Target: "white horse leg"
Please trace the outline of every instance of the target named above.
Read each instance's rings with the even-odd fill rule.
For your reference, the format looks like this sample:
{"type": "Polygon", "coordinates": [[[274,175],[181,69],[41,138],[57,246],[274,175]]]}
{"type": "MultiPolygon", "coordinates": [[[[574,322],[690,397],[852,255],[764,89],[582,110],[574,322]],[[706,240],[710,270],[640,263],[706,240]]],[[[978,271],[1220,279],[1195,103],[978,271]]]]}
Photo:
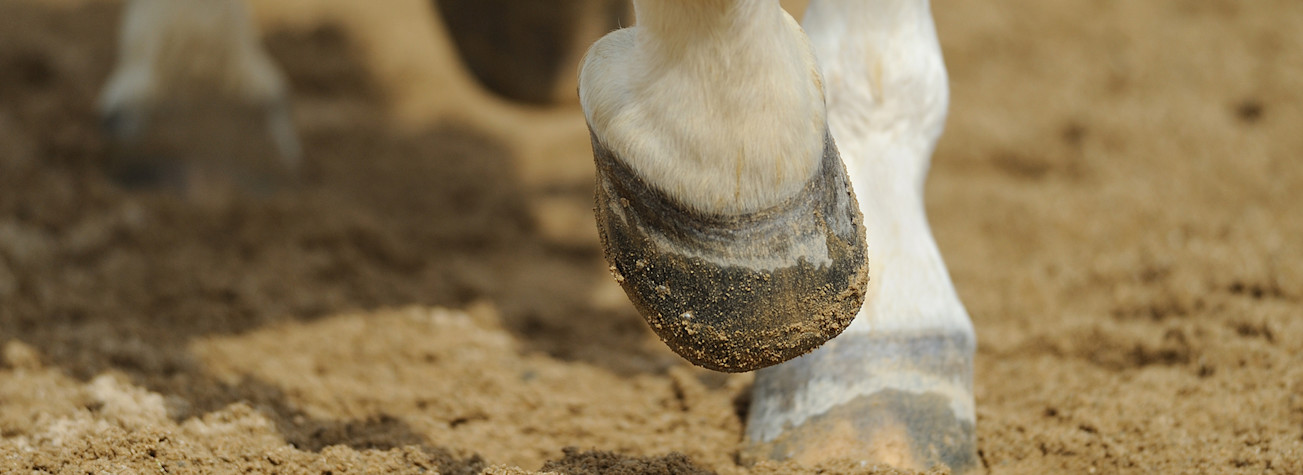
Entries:
{"type": "Polygon", "coordinates": [[[773,0],[635,0],[637,26],[608,34],[591,48],[580,73],[580,97],[592,134],[598,173],[597,221],[611,271],[649,324],[672,349],[698,365],[724,371],[749,371],[802,355],[843,330],[860,306],[866,277],[862,221],[840,159],[828,133],[821,81],[809,43],[795,21],[773,0]]]}
{"type": "Polygon", "coordinates": [[[969,318],[953,287],[925,217],[922,189],[931,154],[943,127],[948,101],[947,79],[927,0],[813,0],[804,22],[824,71],[831,130],[841,149],[867,223],[870,261],[870,284],[866,302],[853,324],[840,336],[809,355],[758,372],[747,428],[749,457],[813,461],[849,457],[922,470],[943,462],[959,473],[976,468],[972,366],[975,338],[969,318]]]}
{"type": "MultiPolygon", "coordinates": [[[[269,168],[292,172],[297,168],[300,154],[299,143],[290,120],[284,79],[262,48],[243,1],[237,0],[131,0],[126,6],[120,36],[118,65],[102,92],[98,106],[107,132],[121,144],[131,145],[155,135],[169,135],[172,150],[133,151],[145,154],[157,153],[187,155],[192,163],[175,166],[186,168],[223,168],[212,161],[233,160],[229,157],[252,151],[247,148],[231,148],[233,143],[248,143],[221,136],[222,131],[240,135],[249,122],[256,122],[281,163],[269,168]]],[[[267,164],[255,164],[255,168],[268,168],[267,164]]]]}

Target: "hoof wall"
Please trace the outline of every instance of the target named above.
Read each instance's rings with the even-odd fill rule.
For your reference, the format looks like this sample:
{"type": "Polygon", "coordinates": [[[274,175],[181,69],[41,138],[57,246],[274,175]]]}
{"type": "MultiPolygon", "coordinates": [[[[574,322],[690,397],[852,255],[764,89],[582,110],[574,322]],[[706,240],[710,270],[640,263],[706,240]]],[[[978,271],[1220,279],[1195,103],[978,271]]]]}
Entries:
{"type": "Polygon", "coordinates": [[[808,464],[846,458],[924,471],[943,464],[956,473],[971,473],[978,469],[971,383],[973,342],[967,333],[937,335],[877,336],[850,334],[837,339],[809,356],[760,372],[757,377],[747,429],[748,445],[743,454],[746,460],[793,460],[808,464]]]}
{"type": "Polygon", "coordinates": [[[173,104],[114,109],[105,113],[101,120],[104,131],[112,143],[110,158],[106,164],[108,175],[127,189],[171,191],[201,201],[214,197],[239,194],[266,195],[293,184],[297,179],[298,143],[281,104],[234,104],[215,99],[211,104],[173,104]]]}
{"type": "Polygon", "coordinates": [[[696,365],[720,371],[743,372],[774,365],[811,351],[845,329],[861,307],[868,278],[864,225],[844,168],[831,137],[826,137],[822,167],[800,193],[771,209],[740,216],[706,216],[682,206],[645,181],[593,138],[598,179],[596,212],[599,232],[611,271],[650,326],[670,348],[696,365]]]}
{"type": "Polygon", "coordinates": [[[927,470],[940,465],[948,466],[954,473],[969,473],[977,467],[974,423],[954,417],[949,398],[937,393],[919,394],[894,390],[884,391],[859,397],[814,418],[768,443],[753,445],[745,454],[751,460],[769,459],[793,460],[812,465],[822,461],[844,458],[859,458],[904,469],[927,470]]]}

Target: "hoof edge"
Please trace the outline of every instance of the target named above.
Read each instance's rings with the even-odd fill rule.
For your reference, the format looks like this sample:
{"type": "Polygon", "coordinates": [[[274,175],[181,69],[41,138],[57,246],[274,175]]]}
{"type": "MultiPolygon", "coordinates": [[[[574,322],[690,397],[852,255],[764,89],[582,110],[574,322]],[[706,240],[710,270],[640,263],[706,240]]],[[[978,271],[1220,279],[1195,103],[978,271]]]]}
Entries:
{"type": "Polygon", "coordinates": [[[596,210],[599,232],[612,273],[653,330],[674,351],[695,364],[718,371],[743,372],[774,365],[806,353],[838,335],[852,321],[862,304],[868,279],[863,220],[840,157],[830,136],[826,136],[822,167],[801,192],[771,209],[739,216],[706,215],[686,209],[643,180],[593,138],[598,177],[596,210]]]}

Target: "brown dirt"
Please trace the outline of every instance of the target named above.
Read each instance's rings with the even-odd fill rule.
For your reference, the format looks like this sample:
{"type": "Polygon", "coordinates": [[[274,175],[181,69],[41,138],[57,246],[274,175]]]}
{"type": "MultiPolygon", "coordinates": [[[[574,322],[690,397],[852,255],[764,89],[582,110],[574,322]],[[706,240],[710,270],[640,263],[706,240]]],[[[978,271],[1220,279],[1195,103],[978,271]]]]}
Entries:
{"type": "MultiPolygon", "coordinates": [[[[96,131],[92,103],[112,61],[115,3],[0,1],[0,471],[365,473],[369,472],[516,473],[544,468],[568,473],[845,473],[877,470],[840,461],[816,467],[736,465],[749,375],[718,375],[688,367],[656,341],[609,278],[592,240],[543,239],[529,203],[555,196],[589,197],[590,182],[531,192],[516,185],[505,154],[468,131],[447,128],[407,136],[390,131],[372,83],[352,66],[347,39],[329,31],[271,34],[268,42],[298,90],[296,108],[309,163],[304,185],[276,196],[201,207],[164,195],[120,190],[102,176],[106,147],[96,131]]],[[[1303,143],[1303,4],[1293,0],[1098,2],[1011,0],[997,2],[934,2],[954,87],[951,121],[936,156],[927,196],[935,232],[980,335],[976,383],[980,456],[994,473],[1303,473],[1303,215],[1299,210],[1303,143]]]]}

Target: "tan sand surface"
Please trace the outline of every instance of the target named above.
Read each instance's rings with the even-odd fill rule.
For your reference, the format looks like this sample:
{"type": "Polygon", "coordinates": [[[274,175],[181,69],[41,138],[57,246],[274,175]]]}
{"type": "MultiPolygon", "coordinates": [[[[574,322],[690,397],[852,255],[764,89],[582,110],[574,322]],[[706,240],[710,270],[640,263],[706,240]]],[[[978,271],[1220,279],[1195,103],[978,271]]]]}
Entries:
{"type": "MultiPolygon", "coordinates": [[[[337,28],[267,32],[267,44],[294,84],[307,165],[302,185],[273,196],[212,205],[189,204],[165,194],[121,190],[100,171],[110,151],[98,132],[92,103],[113,62],[117,2],[0,0],[0,472],[7,473],[595,473],[884,473],[885,469],[835,461],[816,467],[737,464],[750,375],[720,375],[690,367],[658,343],[605,272],[586,210],[591,182],[524,188],[501,148],[456,125],[415,133],[394,131],[375,81],[359,68],[358,52],[337,28]]],[[[933,4],[952,79],[952,113],[928,183],[928,208],[938,240],[979,334],[976,389],[980,456],[992,473],[1303,473],[1303,69],[1303,3],[1296,0],[937,1],[933,4]]]]}

